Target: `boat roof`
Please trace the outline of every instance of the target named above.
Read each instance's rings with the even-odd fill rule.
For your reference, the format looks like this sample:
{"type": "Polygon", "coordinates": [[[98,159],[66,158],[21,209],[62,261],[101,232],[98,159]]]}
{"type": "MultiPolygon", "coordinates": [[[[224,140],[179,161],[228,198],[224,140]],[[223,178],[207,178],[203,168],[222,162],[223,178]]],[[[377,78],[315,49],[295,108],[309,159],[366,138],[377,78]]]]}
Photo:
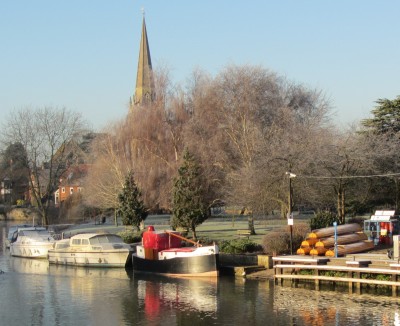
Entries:
{"type": "Polygon", "coordinates": [[[10,226],[8,232],[11,233],[9,232],[14,232],[18,230],[25,229],[33,229],[38,228],[37,226],[27,225],[12,225],[14,226],[10,226]]]}
{"type": "Polygon", "coordinates": [[[77,239],[75,238],[85,239],[89,239],[98,236],[119,236],[115,234],[105,233],[80,233],[82,234],[77,234],[71,237],[71,239],[77,239]]]}
{"type": "Polygon", "coordinates": [[[23,231],[47,231],[47,229],[43,227],[19,227],[16,231],[20,232],[23,231]]]}

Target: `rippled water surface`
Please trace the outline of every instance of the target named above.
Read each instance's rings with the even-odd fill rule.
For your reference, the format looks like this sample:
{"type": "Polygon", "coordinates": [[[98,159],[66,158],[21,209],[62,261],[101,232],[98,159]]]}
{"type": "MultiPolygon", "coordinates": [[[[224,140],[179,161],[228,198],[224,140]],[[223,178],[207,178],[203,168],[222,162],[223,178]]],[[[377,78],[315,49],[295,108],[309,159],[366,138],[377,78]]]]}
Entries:
{"type": "MultiPolygon", "coordinates": [[[[3,245],[0,249],[0,325],[400,325],[399,299],[388,296],[364,295],[342,293],[275,286],[271,282],[248,280],[230,277],[221,277],[217,280],[183,279],[137,275],[123,269],[91,269],[49,265],[46,260],[35,260],[11,257],[3,245]]],[[[7,224],[0,222],[0,239],[2,245],[7,224]]]]}

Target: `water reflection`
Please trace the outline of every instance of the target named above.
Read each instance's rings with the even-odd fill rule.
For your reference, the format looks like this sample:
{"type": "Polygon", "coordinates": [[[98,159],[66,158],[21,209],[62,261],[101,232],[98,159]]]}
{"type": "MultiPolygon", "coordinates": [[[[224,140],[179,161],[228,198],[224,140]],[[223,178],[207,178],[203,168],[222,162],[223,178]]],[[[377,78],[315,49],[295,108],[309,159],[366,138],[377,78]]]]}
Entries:
{"type": "Polygon", "coordinates": [[[33,259],[17,257],[9,257],[9,270],[12,271],[23,274],[45,274],[55,276],[59,276],[79,279],[83,277],[98,278],[129,279],[129,271],[123,268],[104,268],[86,267],[76,266],[78,267],[49,264],[48,260],[44,259],[33,259]]]}
{"type": "Polygon", "coordinates": [[[133,274],[132,271],[119,268],[112,269],[49,265],[47,260],[39,260],[11,257],[7,250],[0,249],[0,270],[4,271],[0,276],[0,307],[1,325],[174,325],[331,325],[400,325],[399,298],[361,294],[340,293],[333,291],[317,291],[301,288],[274,286],[273,282],[263,282],[231,277],[221,277],[216,280],[170,278],[143,274],[133,274]]]}
{"type": "Polygon", "coordinates": [[[275,310],[279,313],[288,313],[292,316],[295,316],[296,325],[396,325],[400,325],[399,318],[398,298],[378,296],[338,293],[330,291],[312,291],[305,289],[295,288],[276,287],[274,290],[274,304],[275,310]]]}
{"type": "Polygon", "coordinates": [[[191,310],[207,312],[216,312],[217,308],[217,280],[185,279],[164,278],[163,280],[159,279],[155,282],[153,281],[155,280],[139,278],[136,275],[137,286],[139,297],[144,303],[147,311],[151,312],[153,311],[152,307],[159,307],[163,305],[167,305],[186,310],[191,310]]]}
{"type": "Polygon", "coordinates": [[[208,325],[213,324],[216,318],[218,297],[218,283],[216,279],[211,280],[198,278],[194,279],[170,278],[169,277],[132,273],[130,287],[132,295],[130,299],[125,302],[125,322],[130,325],[134,323],[141,325],[146,321],[156,325],[171,324],[180,324],[184,325],[189,324],[195,320],[200,324],[208,325]]]}
{"type": "Polygon", "coordinates": [[[32,259],[16,257],[10,257],[9,262],[9,270],[12,271],[19,273],[28,274],[48,274],[49,272],[49,264],[47,260],[43,259],[32,259]]]}

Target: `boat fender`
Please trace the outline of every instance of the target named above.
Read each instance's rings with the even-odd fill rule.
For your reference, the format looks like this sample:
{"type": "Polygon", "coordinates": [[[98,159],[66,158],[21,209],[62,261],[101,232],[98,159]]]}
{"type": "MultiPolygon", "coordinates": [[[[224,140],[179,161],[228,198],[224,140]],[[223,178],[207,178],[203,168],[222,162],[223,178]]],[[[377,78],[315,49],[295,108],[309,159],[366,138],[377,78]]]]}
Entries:
{"type": "Polygon", "coordinates": [[[102,259],[100,257],[98,261],[100,264],[102,261],[102,259]]]}

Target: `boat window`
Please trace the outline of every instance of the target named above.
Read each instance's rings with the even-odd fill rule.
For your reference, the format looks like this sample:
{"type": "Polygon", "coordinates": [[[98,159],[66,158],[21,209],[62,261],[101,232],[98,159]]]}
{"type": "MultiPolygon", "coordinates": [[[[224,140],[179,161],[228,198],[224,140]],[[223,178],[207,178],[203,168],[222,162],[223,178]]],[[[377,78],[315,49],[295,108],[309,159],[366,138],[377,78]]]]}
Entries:
{"type": "Polygon", "coordinates": [[[98,239],[99,243],[108,243],[109,241],[107,240],[107,236],[103,235],[101,236],[99,236],[98,239]]]}
{"type": "Polygon", "coordinates": [[[18,236],[18,231],[15,231],[13,234],[11,241],[11,243],[15,242],[17,240],[18,236]]]}
{"type": "Polygon", "coordinates": [[[119,243],[123,242],[121,238],[119,236],[115,235],[108,234],[106,235],[101,235],[90,239],[90,242],[92,245],[104,243],[119,243]]]}
{"type": "Polygon", "coordinates": [[[55,248],[58,249],[63,249],[68,247],[68,243],[67,242],[64,242],[60,243],[55,243],[55,248]]]}
{"type": "Polygon", "coordinates": [[[82,239],[82,245],[89,245],[89,240],[87,239],[82,239]]]}
{"type": "Polygon", "coordinates": [[[123,242],[122,238],[116,235],[108,235],[109,242],[117,243],[121,243],[123,242]]]}
{"type": "Polygon", "coordinates": [[[81,239],[72,239],[72,245],[80,245],[81,243],[81,239]]]}

